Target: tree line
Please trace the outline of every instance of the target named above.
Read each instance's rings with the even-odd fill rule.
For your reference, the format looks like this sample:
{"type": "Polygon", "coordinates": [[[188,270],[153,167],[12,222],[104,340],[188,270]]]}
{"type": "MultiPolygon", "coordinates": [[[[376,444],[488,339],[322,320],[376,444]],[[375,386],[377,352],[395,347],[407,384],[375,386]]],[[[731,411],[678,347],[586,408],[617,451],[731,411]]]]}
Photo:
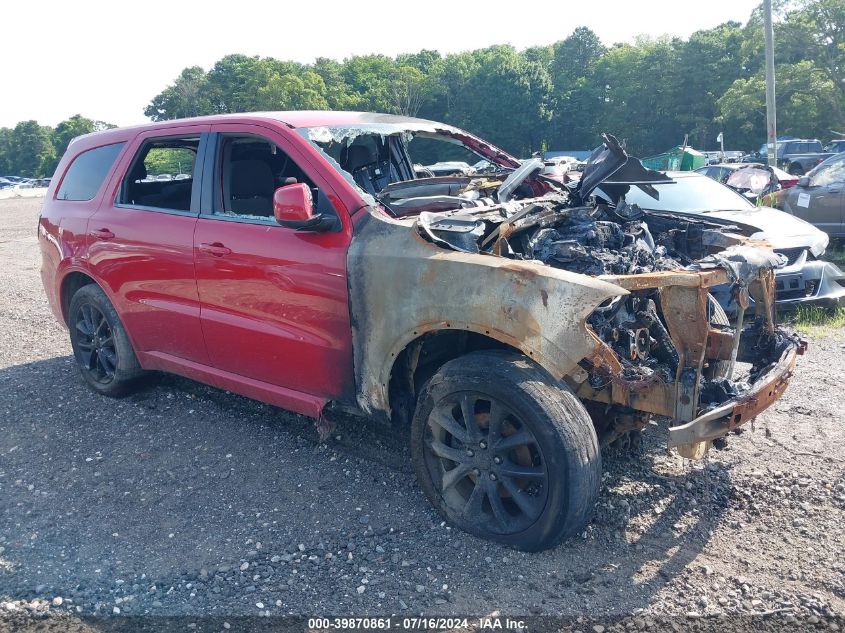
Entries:
{"type": "MultiPolygon", "coordinates": [[[[723,131],[727,149],[752,150],[765,142],[765,93],[762,12],[758,7],[744,25],[734,21],[694,33],[689,37],[638,38],[632,43],[605,45],[593,31],[581,26],[558,43],[521,50],[505,45],[446,55],[430,49],[394,57],[379,55],[354,56],[341,61],[320,57],[311,64],[234,54],[220,58],[208,72],[199,66],[186,68],[144,108],[144,115],[155,121],[217,113],[304,109],[331,109],[388,112],[439,120],[470,130],[521,157],[538,150],[588,149],[598,145],[600,132],[608,131],[625,140],[630,153],[646,157],[688,140],[698,149],[716,149],[716,136],[723,131]]],[[[826,139],[845,129],[845,0],[776,0],[776,73],[779,134],[826,139]]],[[[51,174],[71,128],[105,126],[76,115],[53,130],[28,120],[11,129],[0,129],[0,173],[51,174]]]]}

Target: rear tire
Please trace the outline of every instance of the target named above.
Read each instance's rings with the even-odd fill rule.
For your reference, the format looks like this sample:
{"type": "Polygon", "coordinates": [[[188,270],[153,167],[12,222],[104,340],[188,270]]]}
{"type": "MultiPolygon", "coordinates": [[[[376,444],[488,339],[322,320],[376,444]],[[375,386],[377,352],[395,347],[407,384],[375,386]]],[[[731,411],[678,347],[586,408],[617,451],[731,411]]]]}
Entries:
{"type": "Polygon", "coordinates": [[[101,288],[93,283],[79,288],[71,299],[68,314],[68,320],[71,343],[78,368],[87,385],[97,393],[112,397],[121,397],[136,391],[145,372],[141,368],[125,330],[116,311],[101,288]]]}
{"type": "Polygon", "coordinates": [[[805,171],[800,164],[796,163],[792,163],[794,164],[790,164],[788,171],[791,175],[802,176],[805,174],[805,171]]]}
{"type": "Polygon", "coordinates": [[[431,503],[446,520],[469,533],[527,551],[545,550],[582,530],[591,516],[599,491],[601,456],[593,423],[583,405],[566,385],[557,383],[526,357],[510,352],[486,351],[472,353],[446,363],[426,384],[418,400],[411,431],[412,458],[420,486],[431,503]]]}

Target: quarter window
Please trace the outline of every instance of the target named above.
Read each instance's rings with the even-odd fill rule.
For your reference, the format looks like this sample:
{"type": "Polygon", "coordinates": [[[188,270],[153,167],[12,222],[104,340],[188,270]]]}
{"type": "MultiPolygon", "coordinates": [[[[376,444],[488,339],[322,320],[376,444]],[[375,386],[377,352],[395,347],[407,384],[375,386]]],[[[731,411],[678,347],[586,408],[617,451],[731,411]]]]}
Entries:
{"type": "Polygon", "coordinates": [[[103,183],[125,143],[115,143],[88,150],[78,155],[73,161],[67,170],[57,193],[56,198],[60,200],[77,201],[85,201],[93,199],[103,183]]]}

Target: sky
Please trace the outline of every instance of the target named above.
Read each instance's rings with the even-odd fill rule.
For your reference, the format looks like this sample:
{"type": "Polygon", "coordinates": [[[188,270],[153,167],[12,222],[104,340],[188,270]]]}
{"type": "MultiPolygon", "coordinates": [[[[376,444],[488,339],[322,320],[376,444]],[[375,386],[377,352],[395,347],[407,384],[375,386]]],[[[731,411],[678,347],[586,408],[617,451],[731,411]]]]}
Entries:
{"type": "Polygon", "coordinates": [[[709,28],[729,20],[745,22],[760,0],[610,0],[526,2],[470,2],[431,0],[420,2],[315,1],[307,2],[240,0],[228,3],[149,0],[127,3],[116,0],[50,0],[33,12],[32,3],[16,1],[4,5],[0,52],[5,69],[0,89],[0,127],[10,127],[22,120],[34,119],[43,125],[53,125],[75,114],[124,126],[144,122],[143,108],[186,67],[198,65],[208,70],[218,59],[233,52],[309,63],[319,56],[340,59],[353,55],[377,53],[393,56],[426,48],[448,53],[509,43],[519,49],[555,42],[568,36],[577,26],[588,26],[607,44],[632,41],[638,35],[687,37],[696,30],[709,28]]]}

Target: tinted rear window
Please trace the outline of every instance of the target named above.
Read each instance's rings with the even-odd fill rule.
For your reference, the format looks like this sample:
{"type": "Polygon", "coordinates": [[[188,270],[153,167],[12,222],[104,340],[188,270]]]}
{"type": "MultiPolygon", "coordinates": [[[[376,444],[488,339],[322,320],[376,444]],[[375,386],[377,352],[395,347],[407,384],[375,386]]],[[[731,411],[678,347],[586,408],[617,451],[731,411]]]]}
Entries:
{"type": "Polygon", "coordinates": [[[123,147],[124,143],[115,143],[86,151],[77,156],[68,169],[57,193],[57,199],[79,201],[91,200],[96,194],[110,170],[115,160],[123,147]]]}

